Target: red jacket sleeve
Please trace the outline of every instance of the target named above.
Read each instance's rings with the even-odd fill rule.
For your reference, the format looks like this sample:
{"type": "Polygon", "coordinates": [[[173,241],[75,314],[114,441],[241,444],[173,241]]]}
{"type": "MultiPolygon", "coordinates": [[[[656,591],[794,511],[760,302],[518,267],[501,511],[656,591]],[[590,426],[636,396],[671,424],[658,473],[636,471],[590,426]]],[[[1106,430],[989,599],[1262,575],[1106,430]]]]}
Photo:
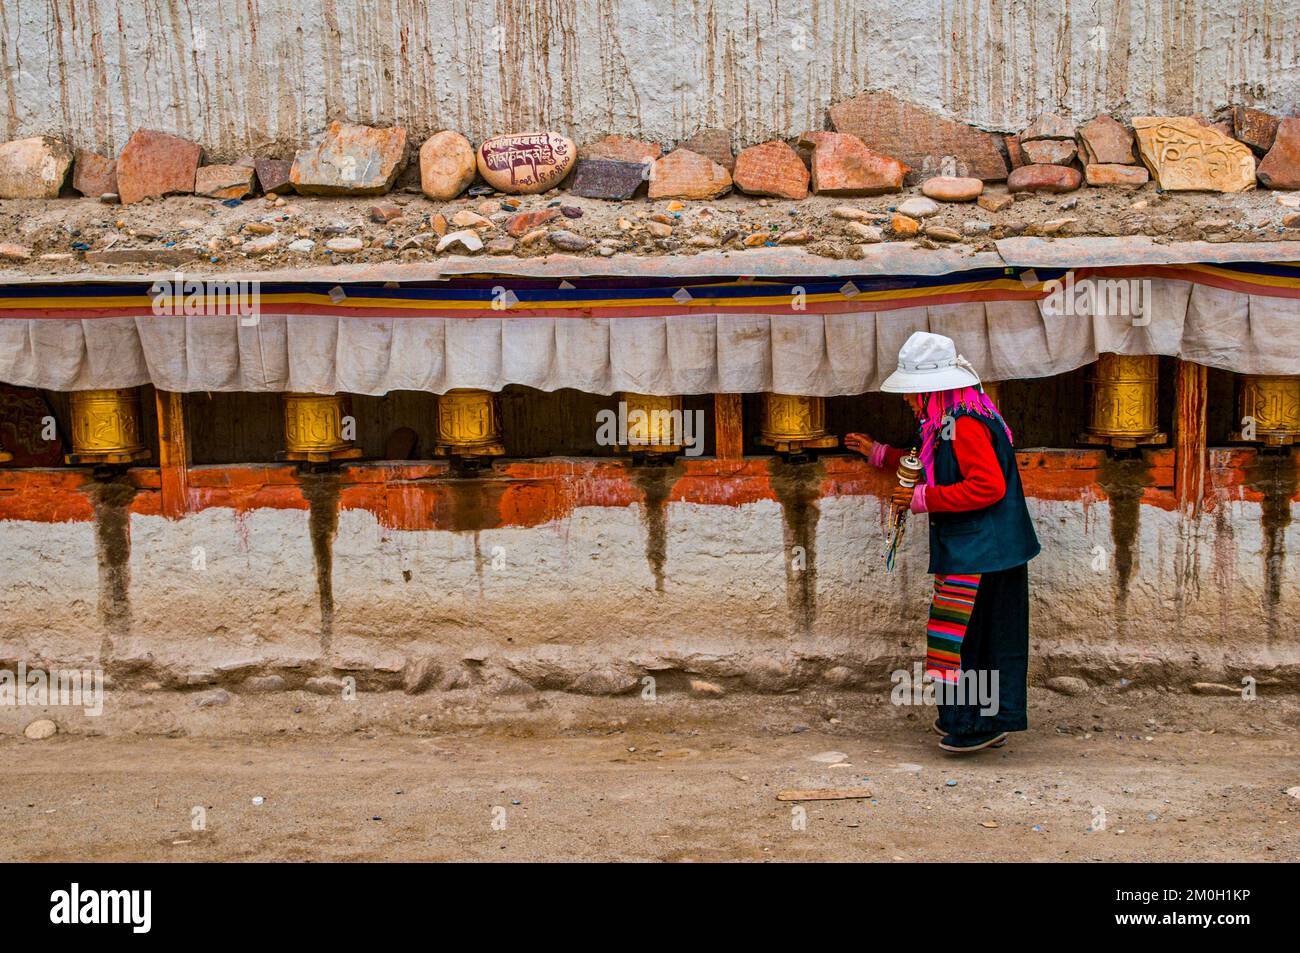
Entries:
{"type": "Polygon", "coordinates": [[[977,419],[967,416],[956,418],[953,438],[956,460],[963,479],[957,483],[945,486],[927,486],[925,490],[925,509],[931,512],[960,512],[981,509],[1001,500],[1006,491],[1005,479],[997,459],[988,427],[977,419]]]}
{"type": "Polygon", "coordinates": [[[881,466],[885,470],[891,474],[895,473],[899,462],[905,452],[903,449],[886,446],[881,466]]]}

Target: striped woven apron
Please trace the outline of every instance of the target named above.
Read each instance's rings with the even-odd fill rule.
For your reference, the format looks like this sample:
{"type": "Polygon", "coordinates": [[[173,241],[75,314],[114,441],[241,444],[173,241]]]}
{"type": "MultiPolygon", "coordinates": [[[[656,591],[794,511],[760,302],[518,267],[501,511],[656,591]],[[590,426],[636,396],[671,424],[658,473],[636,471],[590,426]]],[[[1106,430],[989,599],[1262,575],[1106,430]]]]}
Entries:
{"type": "Polygon", "coordinates": [[[950,574],[935,576],[935,589],[927,629],[927,646],[926,675],[936,680],[953,683],[957,682],[961,665],[961,647],[974,606],[981,578],[981,574],[950,574]]]}

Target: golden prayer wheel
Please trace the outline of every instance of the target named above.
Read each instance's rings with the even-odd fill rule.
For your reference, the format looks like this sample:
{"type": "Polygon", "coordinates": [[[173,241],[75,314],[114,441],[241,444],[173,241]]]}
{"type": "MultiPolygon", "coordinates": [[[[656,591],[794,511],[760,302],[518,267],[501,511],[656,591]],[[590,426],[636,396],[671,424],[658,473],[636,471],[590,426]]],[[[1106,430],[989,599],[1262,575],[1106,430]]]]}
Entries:
{"type": "Polygon", "coordinates": [[[1296,443],[1300,436],[1300,376],[1284,375],[1242,375],[1239,379],[1239,405],[1243,430],[1236,435],[1241,439],[1262,443],[1267,446],[1284,446],[1296,443]]]}
{"type": "Polygon", "coordinates": [[[683,401],[682,396],[660,396],[621,392],[619,396],[626,409],[626,432],[627,444],[619,448],[621,452],[670,456],[682,453],[683,401]]]}
{"type": "Polygon", "coordinates": [[[498,395],[490,391],[474,389],[453,389],[437,398],[437,437],[434,453],[441,456],[475,457],[503,455],[505,451],[502,436],[501,414],[498,395]]]}
{"type": "Polygon", "coordinates": [[[838,437],[827,433],[825,426],[825,399],[820,397],[765,393],[762,402],[763,415],[760,434],[760,444],[774,448],[779,453],[798,453],[807,449],[835,447],[838,443],[838,437]]]}
{"type": "Polygon", "coordinates": [[[123,388],[78,391],[72,392],[70,400],[72,451],[64,457],[69,464],[128,464],[149,458],[150,452],[142,440],[140,392],[138,388],[123,388]]]}
{"type": "Polygon", "coordinates": [[[345,419],[350,415],[350,401],[346,395],[340,394],[325,395],[308,393],[286,392],[283,396],[285,449],[281,455],[284,460],[315,463],[326,463],[334,460],[353,459],[361,456],[361,450],[355,447],[353,441],[344,435],[345,419]]]}
{"type": "Polygon", "coordinates": [[[1092,389],[1091,411],[1087,432],[1081,439],[1086,443],[1105,444],[1122,449],[1130,449],[1143,444],[1164,444],[1168,437],[1158,430],[1158,358],[1154,355],[1124,355],[1107,353],[1100,355],[1088,379],[1092,389]]]}

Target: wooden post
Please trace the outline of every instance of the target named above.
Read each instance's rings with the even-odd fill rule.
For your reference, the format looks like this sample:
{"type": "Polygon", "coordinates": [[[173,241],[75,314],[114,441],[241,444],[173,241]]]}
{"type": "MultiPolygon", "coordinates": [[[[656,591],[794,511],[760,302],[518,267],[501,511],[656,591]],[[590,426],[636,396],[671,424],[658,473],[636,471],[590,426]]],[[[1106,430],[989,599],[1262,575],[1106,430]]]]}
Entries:
{"type": "Polygon", "coordinates": [[[717,459],[739,460],[744,458],[744,435],[742,394],[715,394],[715,455],[717,459]]]}
{"type": "Polygon", "coordinates": [[[1175,388],[1175,496],[1179,511],[1184,517],[1193,518],[1199,515],[1204,495],[1207,464],[1206,433],[1207,407],[1207,370],[1205,366],[1179,360],[1175,388]]]}
{"type": "Polygon", "coordinates": [[[156,395],[159,453],[161,508],[163,515],[174,519],[182,517],[189,511],[188,467],[190,460],[183,405],[183,394],[156,390],[156,395]]]}

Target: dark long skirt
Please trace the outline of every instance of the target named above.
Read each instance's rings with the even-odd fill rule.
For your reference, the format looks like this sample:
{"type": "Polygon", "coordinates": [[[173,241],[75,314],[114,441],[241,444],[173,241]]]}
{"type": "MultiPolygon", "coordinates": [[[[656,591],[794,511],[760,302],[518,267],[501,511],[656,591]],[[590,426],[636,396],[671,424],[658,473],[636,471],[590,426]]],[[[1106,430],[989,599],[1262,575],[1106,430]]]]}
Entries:
{"type": "Polygon", "coordinates": [[[997,710],[995,714],[981,714],[982,709],[991,708],[968,696],[959,704],[938,704],[939,725],[947,734],[965,736],[1005,731],[1027,730],[1027,678],[1029,611],[1027,563],[1010,569],[983,574],[961,648],[961,669],[964,676],[971,671],[991,686],[990,672],[997,672],[997,710]]]}

